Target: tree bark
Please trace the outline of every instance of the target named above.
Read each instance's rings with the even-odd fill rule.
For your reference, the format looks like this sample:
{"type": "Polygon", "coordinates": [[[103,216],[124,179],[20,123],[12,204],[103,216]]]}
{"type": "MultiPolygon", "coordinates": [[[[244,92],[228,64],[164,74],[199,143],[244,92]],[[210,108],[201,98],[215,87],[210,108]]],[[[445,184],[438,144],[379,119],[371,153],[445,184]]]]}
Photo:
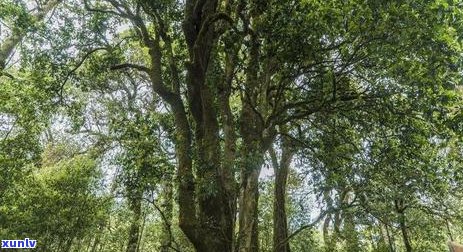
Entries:
{"type": "Polygon", "coordinates": [[[396,211],[398,215],[399,224],[401,231],[405,248],[407,252],[413,252],[408,232],[406,225],[405,211],[406,207],[404,205],[403,200],[394,200],[396,211]]]}
{"type": "Polygon", "coordinates": [[[146,214],[143,214],[142,217],[142,221],[139,231],[138,239],[137,244],[137,250],[135,251],[139,252],[140,251],[140,247],[142,243],[143,234],[145,229],[146,219],[146,214]]]}
{"type": "Polygon", "coordinates": [[[259,251],[258,236],[258,210],[259,188],[258,189],[259,176],[264,159],[264,154],[270,146],[274,138],[274,134],[270,133],[263,137],[264,130],[259,122],[258,116],[248,103],[244,103],[242,112],[240,126],[241,135],[243,139],[243,145],[241,151],[242,156],[241,173],[239,209],[239,235],[238,239],[240,252],[255,252],[259,251]]]}
{"type": "Polygon", "coordinates": [[[239,203],[239,252],[255,252],[259,251],[258,240],[258,201],[259,197],[258,184],[258,179],[263,161],[263,156],[259,153],[251,152],[250,148],[243,148],[244,162],[241,173],[241,187],[240,185],[241,193],[239,203]]]}
{"type": "Polygon", "coordinates": [[[386,235],[387,237],[389,252],[395,252],[394,246],[394,242],[392,237],[391,236],[388,225],[386,223],[385,225],[386,235]]]}
{"type": "MultiPolygon", "coordinates": [[[[262,83],[259,77],[260,53],[260,43],[256,33],[250,33],[250,47],[248,53],[249,61],[245,70],[246,76],[245,87],[245,91],[242,98],[242,108],[240,118],[240,132],[243,140],[242,155],[240,192],[239,227],[239,252],[255,252],[259,251],[258,240],[258,200],[259,196],[258,185],[258,180],[261,168],[264,161],[264,154],[270,146],[273,141],[274,135],[264,124],[264,120],[261,113],[265,106],[257,107],[256,104],[261,103],[264,96],[261,92],[262,83]]],[[[255,23],[255,19],[259,17],[255,12],[251,23],[255,23]]]]}
{"type": "Polygon", "coordinates": [[[281,152],[282,151],[280,162],[278,162],[277,156],[272,147],[270,150],[270,154],[275,173],[274,205],[273,214],[273,250],[276,252],[290,252],[290,247],[287,241],[288,233],[288,229],[286,209],[286,188],[288,176],[293,154],[290,145],[288,137],[282,136],[281,152]]]}
{"type": "MultiPolygon", "coordinates": [[[[206,252],[211,251],[231,251],[233,247],[236,207],[236,184],[233,169],[237,162],[234,157],[235,139],[234,132],[236,128],[228,102],[233,74],[233,68],[226,69],[226,84],[221,91],[219,85],[209,85],[208,66],[215,63],[210,61],[217,37],[215,23],[224,17],[223,13],[218,13],[218,0],[185,0],[183,29],[190,59],[186,63],[186,81],[188,106],[184,105],[178,83],[170,86],[163,84],[161,59],[167,47],[167,57],[172,59],[167,33],[162,28],[163,21],[153,8],[152,13],[160,25],[154,39],[140,17],[129,13],[131,21],[137,26],[137,30],[144,44],[148,47],[151,60],[151,67],[143,70],[149,73],[153,90],[169,105],[175,118],[176,134],[175,144],[178,161],[178,176],[179,184],[178,195],[180,227],[197,251],[206,252]],[[161,38],[166,46],[161,49],[160,42],[161,38]],[[221,131],[224,135],[225,141],[221,140],[221,131]],[[195,170],[193,175],[193,163],[195,170]]],[[[258,176],[262,162],[264,150],[261,146],[261,142],[248,141],[243,137],[248,152],[257,155],[244,160],[242,170],[243,202],[246,202],[241,213],[245,213],[246,227],[250,224],[253,243],[257,241],[257,218],[258,176]]],[[[259,135],[259,131],[249,131],[250,135],[259,135]]],[[[175,68],[175,62],[170,60],[169,66],[175,68]]],[[[253,109],[243,108],[247,113],[253,109]]],[[[174,74],[181,71],[170,71],[174,74]]]]}
{"type": "Polygon", "coordinates": [[[198,184],[196,182],[196,191],[198,206],[198,224],[196,228],[197,238],[189,237],[195,245],[197,251],[211,252],[231,251],[233,246],[234,210],[235,195],[233,190],[234,175],[228,171],[232,167],[226,167],[221,159],[221,144],[219,122],[219,114],[216,110],[217,97],[214,96],[214,91],[206,84],[208,67],[211,63],[210,58],[216,37],[214,31],[214,19],[217,14],[218,0],[187,0],[185,4],[185,16],[183,26],[183,30],[187,43],[190,59],[187,65],[187,75],[186,79],[189,102],[189,107],[194,123],[195,146],[198,184]]]}
{"type": "Polygon", "coordinates": [[[409,237],[405,222],[405,217],[403,213],[400,213],[399,217],[399,221],[400,227],[402,233],[404,244],[405,247],[407,252],[412,252],[412,247],[410,243],[409,237]]]}
{"type": "Polygon", "coordinates": [[[172,241],[173,237],[172,236],[171,229],[173,214],[173,192],[172,177],[168,172],[163,178],[164,181],[162,187],[163,187],[162,198],[163,196],[162,202],[161,209],[163,216],[163,223],[164,221],[162,233],[161,242],[160,252],[169,252],[172,245],[172,241]]]}
{"type": "Polygon", "coordinates": [[[453,242],[449,241],[448,244],[450,251],[451,252],[463,252],[463,245],[453,242]]]}
{"type": "MultiPolygon", "coordinates": [[[[229,215],[233,217],[229,218],[232,235],[232,244],[231,251],[235,251],[235,240],[233,236],[236,221],[237,201],[237,190],[238,186],[234,177],[235,173],[234,169],[236,162],[236,133],[235,129],[236,123],[234,119],[230,105],[230,98],[238,50],[236,49],[231,52],[226,54],[225,59],[225,75],[218,93],[219,97],[219,107],[221,116],[220,117],[224,135],[224,143],[221,176],[221,180],[228,194],[227,198],[228,202],[229,215]]],[[[233,44],[228,46],[233,47],[233,44]]]]}

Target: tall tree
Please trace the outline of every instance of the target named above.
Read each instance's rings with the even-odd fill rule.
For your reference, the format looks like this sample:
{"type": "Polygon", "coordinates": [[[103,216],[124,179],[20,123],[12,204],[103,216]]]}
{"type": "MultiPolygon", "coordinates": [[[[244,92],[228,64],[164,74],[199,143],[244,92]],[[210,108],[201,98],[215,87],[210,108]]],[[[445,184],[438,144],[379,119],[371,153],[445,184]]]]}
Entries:
{"type": "MultiPolygon", "coordinates": [[[[418,67],[429,70],[433,66],[417,59],[428,57],[433,50],[433,62],[450,63],[443,49],[438,52],[425,26],[434,22],[433,7],[431,3],[425,6],[352,2],[348,4],[334,2],[327,8],[316,2],[265,2],[259,1],[239,2],[208,0],[190,0],[183,4],[172,1],[163,3],[110,1],[99,9],[90,3],[86,6],[92,11],[113,14],[131,23],[138,39],[148,51],[148,66],[142,66],[129,61],[113,66],[115,70],[131,68],[145,72],[151,81],[153,91],[165,101],[173,115],[177,132],[176,145],[179,185],[179,221],[182,229],[198,251],[230,251],[233,247],[233,235],[236,195],[233,166],[240,168],[239,224],[238,251],[258,251],[257,230],[258,179],[264,155],[274,139],[277,125],[308,118],[315,113],[362,109],[378,105],[376,99],[393,95],[397,90],[391,87],[409,85],[412,72],[407,72],[405,79],[400,69],[418,67]],[[242,68],[235,69],[243,76],[235,75],[231,83],[238,87],[236,93],[225,92],[230,88],[221,84],[220,79],[225,80],[222,42],[230,32],[239,51],[228,51],[230,61],[240,51],[238,58],[242,60],[242,68]],[[241,140],[239,162],[226,163],[220,158],[235,145],[234,134],[241,140]],[[228,119],[232,95],[240,97],[236,123],[228,119]],[[173,50],[174,43],[184,43],[186,50],[182,52],[173,50]],[[405,45],[409,46],[412,40],[417,51],[402,49],[405,45]],[[182,21],[182,35],[172,31],[182,21]],[[294,44],[296,40],[305,45],[302,49],[294,44]],[[219,100],[230,101],[224,106],[219,106],[219,100]],[[415,12],[422,13],[418,21],[415,12]],[[184,57],[177,62],[179,54],[184,57]],[[412,38],[409,34],[420,34],[412,38]],[[186,90],[185,97],[180,90],[186,90]],[[235,133],[228,129],[238,129],[235,133]],[[416,28],[416,22],[422,25],[416,28]]],[[[446,29],[449,19],[441,19],[437,29],[446,29]]]]}
{"type": "MultiPolygon", "coordinates": [[[[134,74],[133,82],[149,81],[149,91],[164,103],[148,105],[140,110],[162,110],[173,118],[179,216],[178,222],[182,230],[197,251],[232,251],[249,252],[258,251],[258,227],[259,177],[265,154],[274,143],[281,126],[310,133],[304,141],[319,137],[328,124],[326,118],[350,121],[350,130],[363,133],[358,139],[359,153],[336,151],[342,144],[333,144],[332,152],[323,161],[338,160],[338,155],[345,154],[365,163],[372,161],[364,173],[361,165],[350,166],[336,163],[325,170],[317,171],[320,192],[326,193],[326,204],[333,197],[339,197],[325,213],[328,226],[340,227],[343,218],[345,230],[354,230],[357,218],[348,212],[332,210],[343,206],[342,192],[351,189],[356,197],[348,204],[362,202],[366,212],[376,212],[368,208],[363,182],[374,195],[379,195],[367,181],[384,181],[374,175],[379,164],[364,145],[382,138],[364,133],[369,125],[375,125],[373,132],[403,132],[399,127],[380,128],[386,122],[403,127],[406,121],[424,118],[439,126],[443,120],[433,120],[449,111],[452,98],[448,93],[459,80],[459,38],[455,31],[462,25],[456,21],[461,15],[458,4],[439,1],[420,2],[334,1],[327,3],[309,0],[293,1],[231,1],[208,0],[164,1],[86,0],[83,5],[73,4],[68,13],[81,17],[84,32],[77,40],[69,39],[70,30],[64,30],[58,47],[48,50],[45,42],[40,60],[53,77],[63,77],[57,91],[65,102],[79,99],[66,90],[70,85],[90,93],[126,74],[134,74]],[[62,66],[63,61],[74,65],[69,69],[62,66]],[[88,68],[82,67],[87,59],[92,62],[88,68]],[[78,55],[79,61],[65,61],[78,55]],[[96,73],[93,79],[81,76],[96,73]],[[236,217],[239,232],[235,238],[236,217]],[[372,160],[357,158],[363,155],[372,160]]],[[[407,186],[412,155],[407,155],[407,169],[396,179],[407,186]]],[[[317,141],[307,141],[302,148],[319,153],[327,146],[316,145],[317,141]]],[[[418,134],[408,134],[409,139],[425,134],[427,141],[416,141],[428,144],[434,135],[419,130],[418,134]]],[[[381,158],[388,158],[388,173],[399,151],[395,150],[381,158]]],[[[384,202],[391,203],[400,195],[391,193],[384,202]]],[[[285,234],[286,227],[280,229],[284,241],[295,236],[285,234]]],[[[338,139],[336,132],[325,132],[329,139],[338,139]]],[[[121,97],[121,93],[109,91],[100,94],[121,97]]],[[[136,146],[136,153],[143,153],[144,146],[136,146]]],[[[282,198],[283,186],[278,189],[279,203],[282,198]]],[[[278,205],[274,212],[282,212],[283,203],[278,205]]],[[[140,212],[135,201],[133,213],[140,212]]],[[[275,222],[283,222],[282,214],[275,222]]],[[[277,176],[284,181],[285,173],[277,176]]],[[[389,144],[379,145],[378,151],[389,144]]],[[[313,156],[313,163],[321,161],[313,156]]],[[[408,149],[414,145],[402,145],[408,149]]]]}
{"type": "Polygon", "coordinates": [[[293,154],[294,156],[294,148],[291,144],[291,139],[287,136],[288,132],[280,132],[283,134],[281,138],[281,156],[278,160],[277,154],[272,147],[269,151],[275,173],[274,197],[273,216],[273,251],[290,252],[290,248],[288,240],[288,229],[286,207],[287,182],[290,170],[293,154]]]}

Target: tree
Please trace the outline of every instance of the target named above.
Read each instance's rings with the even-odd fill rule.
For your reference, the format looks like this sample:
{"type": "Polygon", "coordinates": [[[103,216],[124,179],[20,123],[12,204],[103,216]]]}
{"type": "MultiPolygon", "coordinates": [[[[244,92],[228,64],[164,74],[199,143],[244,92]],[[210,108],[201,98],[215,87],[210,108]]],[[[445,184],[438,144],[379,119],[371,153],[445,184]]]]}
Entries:
{"type": "Polygon", "coordinates": [[[45,18],[47,14],[53,10],[63,0],[50,0],[42,4],[38,4],[32,13],[28,12],[25,5],[18,4],[11,1],[3,2],[0,6],[2,10],[0,13],[0,18],[6,17],[14,19],[12,21],[10,33],[6,35],[6,39],[0,44],[0,76],[3,75],[3,71],[6,67],[7,61],[16,47],[26,35],[28,32],[33,31],[35,26],[45,18]]]}
{"type": "MultiPolygon", "coordinates": [[[[314,113],[356,109],[375,103],[376,99],[394,94],[397,90],[387,85],[407,88],[414,73],[410,69],[421,69],[434,81],[443,81],[443,75],[436,77],[425,69],[433,68],[433,64],[424,63],[427,57],[441,64],[452,64],[445,51],[452,50],[452,38],[445,42],[442,37],[435,37],[447,49],[439,48],[431,38],[435,33],[428,32],[428,24],[435,23],[434,4],[418,5],[379,4],[355,2],[345,5],[336,1],[327,9],[314,2],[281,2],[275,3],[245,2],[188,1],[183,5],[176,2],[157,4],[145,2],[125,2],[109,1],[99,8],[87,2],[87,10],[112,14],[133,25],[134,34],[148,51],[147,66],[138,65],[146,62],[123,62],[111,68],[116,69],[131,68],[146,73],[151,82],[153,90],[169,107],[175,122],[177,133],[175,144],[178,161],[180,226],[198,251],[232,250],[236,190],[232,167],[240,167],[239,227],[238,246],[240,251],[257,251],[257,228],[258,176],[264,155],[275,138],[277,125],[308,118],[314,113]],[[230,100],[239,94],[241,105],[238,109],[236,123],[230,120],[230,100]],[[240,139],[241,161],[219,157],[235,157],[236,139],[240,139]],[[307,46],[301,51],[291,44],[296,39],[307,46]],[[182,36],[172,31],[178,22],[182,22],[182,36]],[[173,43],[184,44],[185,51],[174,51],[173,43]],[[246,55],[242,68],[237,68],[235,61],[241,60],[239,55],[246,55]],[[417,50],[401,50],[405,45],[409,46],[412,40],[417,50]],[[243,75],[241,83],[239,75],[226,76],[237,71],[243,75]],[[278,48],[285,48],[284,53],[272,54],[278,48]],[[231,92],[235,82],[240,92],[231,92]],[[233,43],[226,42],[227,37],[235,38],[233,43]],[[228,52],[219,45],[227,43],[228,52]],[[185,100],[180,92],[186,90],[185,100]],[[300,26],[294,27],[294,22],[300,22],[300,26]],[[421,13],[418,21],[415,12],[421,13]],[[218,68],[219,74],[212,70],[218,68]],[[354,13],[350,18],[347,13],[354,13]]],[[[444,30],[451,26],[451,20],[443,16],[432,29],[444,30]]],[[[423,89],[430,84],[421,77],[423,89]]]]}
{"type": "MultiPolygon", "coordinates": [[[[291,140],[287,135],[283,135],[281,141],[281,155],[280,160],[272,147],[269,152],[272,161],[272,165],[275,172],[274,206],[273,213],[273,251],[289,252],[290,250],[289,244],[287,239],[288,237],[288,229],[286,209],[286,202],[287,182],[291,163],[294,152],[293,148],[290,144],[291,140]]],[[[282,134],[287,134],[287,132],[282,132],[282,134]]]]}
{"type": "MultiPolygon", "coordinates": [[[[33,33],[21,37],[25,43],[18,70],[25,79],[44,94],[39,100],[54,100],[53,107],[60,105],[73,120],[74,135],[84,133],[91,144],[117,142],[122,154],[119,165],[124,168],[123,186],[133,217],[132,223],[127,223],[126,250],[133,251],[143,237],[141,219],[145,186],[157,184],[149,172],[161,146],[172,141],[171,151],[175,157],[176,187],[179,226],[196,251],[259,251],[259,175],[269,150],[275,161],[281,152],[283,162],[274,162],[276,169],[274,220],[275,250],[288,250],[292,240],[324,221],[324,239],[328,249],[358,250],[364,244],[376,244],[375,237],[367,239],[365,235],[380,235],[382,226],[396,237],[400,229],[408,251],[416,246],[407,223],[415,223],[408,211],[425,213],[412,208],[432,209],[440,213],[442,209],[422,199],[422,194],[430,199],[449,190],[443,184],[460,182],[432,169],[443,170],[451,156],[442,154],[462,122],[458,112],[460,101],[454,87],[460,82],[461,26],[462,13],[460,3],[437,0],[425,2],[332,1],[328,3],[312,0],[289,1],[197,0],[176,1],[110,0],[67,1],[50,19],[64,21],[52,27],[47,21],[33,33]],[[297,167],[309,176],[321,207],[320,216],[295,228],[288,224],[285,208],[285,185],[291,159],[306,158],[311,167],[297,167]],[[168,138],[153,137],[157,131],[169,134],[168,138]],[[118,106],[105,106],[109,96],[118,106]],[[430,183],[438,187],[435,191],[426,190],[430,183]],[[101,98],[87,103],[85,96],[101,98]],[[132,99],[139,92],[146,98],[132,99]],[[166,125],[158,128],[159,121],[166,125]]],[[[20,83],[12,77],[6,86],[12,95],[16,92],[11,83],[20,83]]],[[[8,106],[0,106],[3,114],[14,110],[8,106]]],[[[43,131],[39,126],[34,137],[43,131]]]]}
{"type": "Polygon", "coordinates": [[[4,195],[2,205],[0,222],[2,223],[0,231],[3,236],[12,239],[16,237],[32,237],[38,240],[37,248],[42,251],[71,251],[72,246],[82,240],[90,241],[92,237],[88,234],[95,231],[101,223],[106,221],[108,211],[111,201],[99,192],[98,181],[100,176],[95,159],[88,155],[79,155],[72,151],[72,146],[62,144],[54,146],[49,146],[42,158],[43,165],[39,167],[29,167],[29,173],[7,190],[4,195]]]}

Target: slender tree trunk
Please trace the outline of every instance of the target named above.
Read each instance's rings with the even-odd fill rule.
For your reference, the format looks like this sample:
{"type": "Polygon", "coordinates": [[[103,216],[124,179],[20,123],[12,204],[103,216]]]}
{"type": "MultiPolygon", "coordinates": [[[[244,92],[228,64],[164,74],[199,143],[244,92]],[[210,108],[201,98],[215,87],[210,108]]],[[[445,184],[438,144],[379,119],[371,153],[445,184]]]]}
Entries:
{"type": "Polygon", "coordinates": [[[287,180],[292,159],[293,153],[288,142],[291,141],[284,136],[283,135],[281,148],[282,152],[280,162],[278,162],[277,156],[272,147],[270,150],[270,154],[275,172],[274,206],[273,213],[273,250],[276,252],[290,252],[290,248],[289,244],[286,240],[288,236],[288,230],[286,210],[286,190],[287,180]]]}
{"type": "Polygon", "coordinates": [[[395,205],[396,211],[398,215],[399,224],[401,231],[405,248],[407,252],[413,252],[408,232],[406,225],[405,209],[403,202],[403,200],[395,200],[395,205]]]}
{"type": "Polygon", "coordinates": [[[242,168],[241,179],[241,192],[239,206],[239,252],[255,252],[259,251],[258,240],[258,201],[259,197],[258,184],[258,179],[263,161],[263,157],[259,154],[252,154],[252,152],[248,152],[248,156],[245,160],[244,168],[242,168]]]}
{"type": "Polygon", "coordinates": [[[160,252],[169,252],[170,248],[172,245],[172,236],[171,229],[173,213],[173,202],[172,204],[173,196],[173,192],[172,177],[170,174],[166,174],[163,179],[164,179],[163,186],[163,198],[162,202],[161,209],[163,216],[163,229],[162,233],[161,242],[160,252]]]}
{"type": "Polygon", "coordinates": [[[452,233],[450,227],[449,222],[447,219],[445,220],[447,232],[449,237],[450,241],[454,241],[452,233]]]}
{"type": "Polygon", "coordinates": [[[241,151],[242,155],[240,192],[239,209],[239,235],[238,239],[240,252],[255,252],[259,251],[258,234],[258,210],[259,188],[258,189],[259,176],[264,159],[264,154],[273,140],[273,135],[269,134],[265,139],[261,139],[259,132],[263,132],[260,127],[250,123],[258,120],[254,111],[251,112],[250,106],[246,103],[243,107],[243,113],[241,119],[241,134],[243,137],[243,146],[241,151]]]}
{"type": "MultiPolygon", "coordinates": [[[[231,251],[235,251],[236,247],[236,243],[233,235],[236,222],[238,186],[234,177],[235,173],[234,169],[230,169],[236,165],[236,125],[230,104],[230,97],[232,89],[232,84],[235,72],[238,51],[238,47],[230,43],[226,42],[228,48],[236,48],[225,54],[225,63],[224,80],[221,82],[222,86],[218,89],[219,101],[219,107],[221,124],[223,129],[224,137],[224,143],[222,165],[221,175],[224,186],[229,195],[227,197],[229,206],[230,224],[232,235],[232,242],[231,251]]],[[[226,10],[231,13],[229,2],[227,2],[226,10]]]]}
{"type": "Polygon", "coordinates": [[[143,191],[141,189],[137,188],[136,188],[134,193],[129,196],[129,207],[133,214],[132,219],[132,221],[129,230],[128,241],[126,251],[129,252],[137,252],[139,238],[141,219],[141,203],[142,195],[143,191]]]}
{"type": "MultiPolygon", "coordinates": [[[[323,227],[323,238],[326,252],[330,252],[334,251],[335,244],[333,244],[333,240],[329,233],[329,229],[330,223],[332,219],[332,214],[330,213],[325,216],[323,227]]],[[[327,205],[327,209],[332,209],[333,205],[333,201],[330,195],[330,189],[326,188],[323,194],[324,201],[325,201],[327,205]]]]}
{"type": "Polygon", "coordinates": [[[145,228],[146,218],[146,214],[144,214],[143,213],[142,218],[143,219],[141,225],[138,239],[137,243],[137,247],[136,251],[139,252],[140,250],[140,245],[142,244],[141,240],[142,242],[143,235],[145,228]]]}
{"type": "MultiPolygon", "coordinates": [[[[259,251],[258,240],[258,200],[259,196],[258,185],[258,180],[260,172],[264,159],[264,154],[270,146],[274,138],[274,129],[265,128],[261,112],[256,112],[259,110],[266,110],[262,107],[258,109],[255,104],[260,103],[265,96],[260,94],[260,88],[261,80],[265,82],[259,75],[260,53],[260,43],[256,34],[250,34],[251,45],[248,53],[249,61],[246,70],[246,91],[243,95],[242,102],[243,103],[240,118],[240,131],[243,141],[242,154],[243,162],[241,166],[241,172],[239,222],[239,252],[255,252],[259,251]]],[[[257,15],[253,19],[257,19],[259,14],[253,13],[257,15]]]]}
{"type": "Polygon", "coordinates": [[[394,242],[391,236],[388,225],[386,223],[385,227],[388,243],[389,247],[389,251],[392,252],[394,252],[395,251],[394,246],[394,242]]]}
{"type": "Polygon", "coordinates": [[[327,214],[324,220],[323,227],[323,238],[326,252],[330,252],[334,251],[332,240],[329,233],[329,227],[331,219],[331,214],[327,214]]]}
{"type": "Polygon", "coordinates": [[[404,245],[405,247],[407,252],[412,252],[412,246],[411,246],[409,237],[407,227],[406,229],[405,217],[404,213],[400,213],[399,216],[399,223],[403,238],[404,245]]]}

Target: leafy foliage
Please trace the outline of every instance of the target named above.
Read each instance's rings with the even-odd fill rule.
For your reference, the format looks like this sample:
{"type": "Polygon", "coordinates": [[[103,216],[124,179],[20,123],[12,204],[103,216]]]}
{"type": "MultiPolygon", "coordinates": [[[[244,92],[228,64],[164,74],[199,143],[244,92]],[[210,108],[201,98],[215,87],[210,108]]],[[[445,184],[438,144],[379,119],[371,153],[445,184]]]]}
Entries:
{"type": "Polygon", "coordinates": [[[6,0],[0,3],[0,235],[9,239],[28,237],[37,239],[41,251],[230,251],[234,249],[247,252],[284,250],[307,251],[444,251],[446,240],[459,240],[463,222],[462,201],[462,82],[463,2],[442,0],[419,1],[301,0],[238,1],[224,0],[149,1],[135,0],[34,1],[6,0]]]}

